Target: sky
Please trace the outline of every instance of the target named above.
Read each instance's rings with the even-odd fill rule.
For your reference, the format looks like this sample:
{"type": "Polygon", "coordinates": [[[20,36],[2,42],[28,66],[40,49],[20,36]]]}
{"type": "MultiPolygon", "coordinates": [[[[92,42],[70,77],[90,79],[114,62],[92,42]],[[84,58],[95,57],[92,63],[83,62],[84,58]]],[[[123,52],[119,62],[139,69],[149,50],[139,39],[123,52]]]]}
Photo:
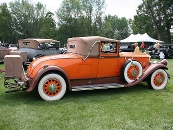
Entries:
{"type": "MultiPolygon", "coordinates": [[[[106,16],[108,14],[113,15],[117,15],[119,18],[124,17],[128,19],[128,18],[132,18],[133,20],[133,16],[136,15],[136,11],[139,4],[140,5],[142,2],[142,0],[105,0],[106,9],[105,12],[106,16]]],[[[47,10],[51,11],[51,12],[55,13],[55,12],[60,6],[63,0],[29,0],[32,1],[34,3],[40,2],[41,3],[44,5],[46,5],[47,10]]],[[[0,4],[4,2],[7,3],[9,3],[11,1],[16,1],[14,0],[0,0],[0,4]]]]}

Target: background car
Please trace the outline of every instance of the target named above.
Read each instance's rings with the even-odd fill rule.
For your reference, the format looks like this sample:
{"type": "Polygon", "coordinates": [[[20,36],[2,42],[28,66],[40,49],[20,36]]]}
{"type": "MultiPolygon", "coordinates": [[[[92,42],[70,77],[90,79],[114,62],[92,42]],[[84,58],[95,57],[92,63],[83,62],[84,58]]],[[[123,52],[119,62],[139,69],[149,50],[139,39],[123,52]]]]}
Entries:
{"type": "Polygon", "coordinates": [[[0,49],[7,48],[9,47],[9,43],[1,43],[0,41],[0,49]]]}
{"type": "Polygon", "coordinates": [[[167,53],[168,57],[172,57],[173,55],[173,44],[164,44],[162,45],[166,48],[168,48],[167,53]]]}
{"type": "Polygon", "coordinates": [[[173,55],[173,44],[161,44],[160,47],[159,52],[158,50],[154,45],[149,47],[148,49],[149,51],[148,52],[151,57],[154,57],[159,58],[159,54],[162,50],[163,54],[164,52],[165,58],[171,58],[173,55]]]}
{"type": "Polygon", "coordinates": [[[120,48],[120,52],[134,52],[135,47],[133,46],[135,45],[130,44],[132,45],[122,45],[121,43],[120,48]]]}
{"type": "Polygon", "coordinates": [[[24,65],[28,65],[32,62],[31,61],[35,60],[35,59],[43,56],[59,54],[63,53],[63,50],[59,50],[59,41],[51,39],[43,39],[27,38],[29,39],[24,39],[18,40],[18,44],[19,48],[17,51],[11,51],[10,54],[13,55],[18,54],[16,55],[21,55],[22,59],[23,59],[24,65]]]}
{"type": "Polygon", "coordinates": [[[4,59],[5,55],[9,55],[10,53],[10,49],[6,48],[2,48],[2,50],[0,47],[0,62],[4,62],[4,59]]]}
{"type": "Polygon", "coordinates": [[[9,47],[7,47],[11,50],[17,50],[18,48],[18,44],[9,44],[9,47]]]}
{"type": "Polygon", "coordinates": [[[8,49],[9,44],[7,43],[0,43],[0,62],[4,62],[4,57],[5,55],[9,55],[10,53],[10,49],[8,49]]]}

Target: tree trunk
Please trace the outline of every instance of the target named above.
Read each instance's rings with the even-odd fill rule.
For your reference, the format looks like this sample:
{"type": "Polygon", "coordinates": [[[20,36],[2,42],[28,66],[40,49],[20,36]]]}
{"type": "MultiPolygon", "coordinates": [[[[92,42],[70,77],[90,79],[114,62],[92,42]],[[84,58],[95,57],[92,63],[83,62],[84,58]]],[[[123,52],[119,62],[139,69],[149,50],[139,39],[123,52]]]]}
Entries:
{"type": "Polygon", "coordinates": [[[148,9],[151,16],[151,18],[155,27],[156,31],[158,35],[158,39],[161,40],[161,35],[162,35],[160,30],[157,24],[157,22],[155,18],[154,13],[151,6],[150,5],[147,1],[143,1],[146,7],[146,9],[148,9]]]}
{"type": "Polygon", "coordinates": [[[171,43],[171,36],[169,23],[166,24],[166,29],[167,41],[165,42],[170,43],[171,43]]]}

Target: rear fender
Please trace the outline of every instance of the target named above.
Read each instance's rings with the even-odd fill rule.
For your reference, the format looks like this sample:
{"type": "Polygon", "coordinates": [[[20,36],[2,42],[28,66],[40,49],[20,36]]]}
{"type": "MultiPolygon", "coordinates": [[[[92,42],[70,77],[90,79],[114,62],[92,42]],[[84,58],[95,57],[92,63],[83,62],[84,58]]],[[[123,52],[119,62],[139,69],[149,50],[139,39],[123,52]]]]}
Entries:
{"type": "Polygon", "coordinates": [[[29,86],[26,91],[29,92],[33,90],[36,86],[40,80],[41,77],[48,72],[55,72],[53,73],[60,72],[62,74],[66,81],[68,86],[70,86],[70,82],[68,78],[67,73],[62,69],[56,66],[49,66],[45,67],[39,70],[37,74],[33,79],[29,79],[28,82],[29,82],[29,86]]]}
{"type": "MultiPolygon", "coordinates": [[[[128,87],[133,86],[141,82],[145,79],[156,70],[159,69],[163,69],[168,70],[168,69],[164,64],[158,63],[157,64],[153,64],[147,68],[145,69],[144,70],[142,75],[134,81],[133,82],[124,84],[124,87],[128,87]]],[[[169,78],[169,75],[168,76],[169,78]]]]}

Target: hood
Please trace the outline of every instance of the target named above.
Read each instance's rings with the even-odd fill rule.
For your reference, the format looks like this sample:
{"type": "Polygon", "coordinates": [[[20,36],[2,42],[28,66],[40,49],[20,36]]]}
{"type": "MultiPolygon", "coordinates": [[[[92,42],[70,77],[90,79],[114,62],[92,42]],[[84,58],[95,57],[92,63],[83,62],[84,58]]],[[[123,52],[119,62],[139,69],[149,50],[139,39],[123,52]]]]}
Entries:
{"type": "Polygon", "coordinates": [[[145,53],[141,53],[127,52],[122,52],[118,55],[120,55],[120,57],[149,57],[150,59],[151,56],[145,53]]]}
{"type": "Polygon", "coordinates": [[[36,54],[36,49],[30,48],[19,48],[19,51],[23,52],[27,52],[27,57],[28,59],[32,59],[36,54]]]}
{"type": "Polygon", "coordinates": [[[82,58],[82,56],[80,55],[75,54],[71,53],[66,53],[68,54],[61,54],[55,55],[45,56],[38,58],[31,63],[32,67],[34,67],[41,63],[42,62],[50,60],[66,59],[67,59],[71,58],[69,59],[74,58],[82,58]]]}

